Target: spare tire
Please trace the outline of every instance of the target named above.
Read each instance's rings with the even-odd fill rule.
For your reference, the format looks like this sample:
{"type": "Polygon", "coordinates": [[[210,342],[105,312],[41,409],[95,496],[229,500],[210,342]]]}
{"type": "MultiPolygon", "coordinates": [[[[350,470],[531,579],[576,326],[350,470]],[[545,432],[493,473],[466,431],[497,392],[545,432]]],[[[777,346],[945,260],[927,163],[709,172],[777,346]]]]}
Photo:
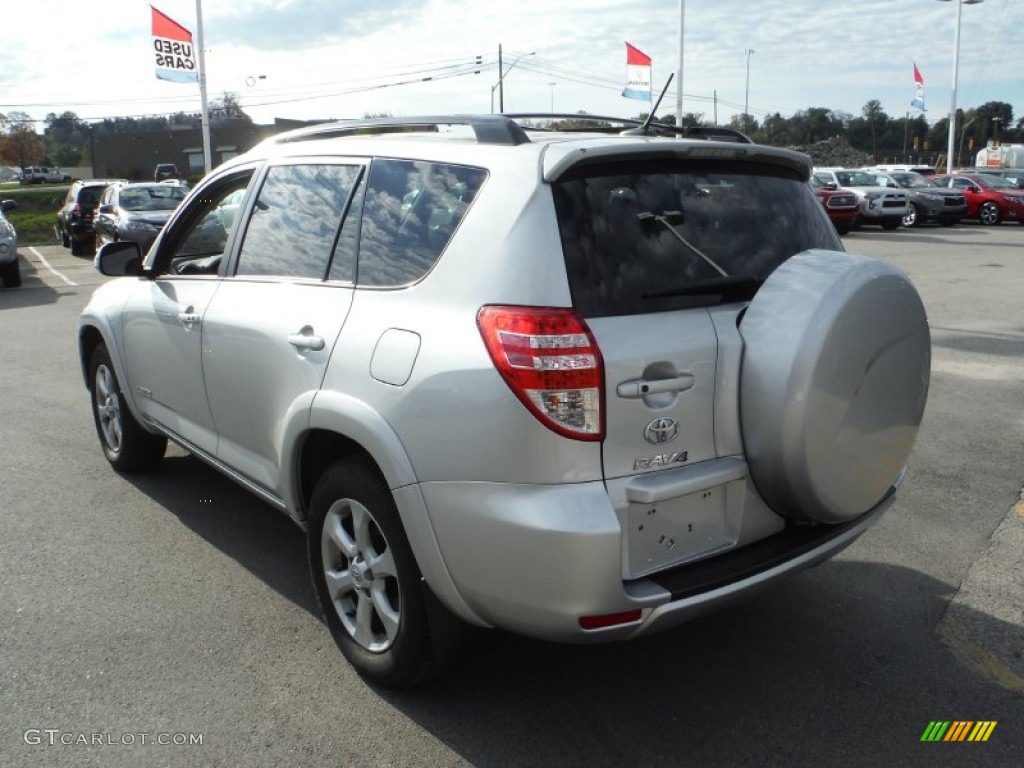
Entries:
{"type": "Polygon", "coordinates": [[[740,386],[740,418],[744,446],[753,483],[770,508],[792,520],[839,523],[855,518],[877,505],[897,483],[903,471],[922,418],[929,385],[931,348],[926,313],[917,291],[903,272],[886,262],[844,252],[808,251],[792,257],[767,278],[739,323],[744,347],[740,386]]]}

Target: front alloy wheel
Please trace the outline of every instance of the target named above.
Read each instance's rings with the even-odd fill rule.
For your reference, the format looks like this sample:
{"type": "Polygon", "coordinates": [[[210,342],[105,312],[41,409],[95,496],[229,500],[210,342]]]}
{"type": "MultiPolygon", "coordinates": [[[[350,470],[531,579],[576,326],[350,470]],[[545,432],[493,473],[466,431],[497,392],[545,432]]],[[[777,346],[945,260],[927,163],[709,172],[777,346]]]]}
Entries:
{"type": "Polygon", "coordinates": [[[903,226],[908,228],[917,226],[919,223],[919,213],[917,205],[911,202],[908,209],[908,213],[903,217],[902,222],[903,226]]]}
{"type": "Polygon", "coordinates": [[[1001,219],[1001,213],[998,205],[993,202],[986,202],[979,208],[979,216],[982,224],[989,225],[995,225],[999,223],[1001,219]]]}
{"type": "Polygon", "coordinates": [[[129,410],[122,392],[107,348],[101,344],[93,352],[90,359],[90,392],[96,429],[104,454],[115,470],[122,472],[142,471],[153,468],[162,458],[166,450],[167,441],[165,437],[148,432],[142,427],[129,410]]]}

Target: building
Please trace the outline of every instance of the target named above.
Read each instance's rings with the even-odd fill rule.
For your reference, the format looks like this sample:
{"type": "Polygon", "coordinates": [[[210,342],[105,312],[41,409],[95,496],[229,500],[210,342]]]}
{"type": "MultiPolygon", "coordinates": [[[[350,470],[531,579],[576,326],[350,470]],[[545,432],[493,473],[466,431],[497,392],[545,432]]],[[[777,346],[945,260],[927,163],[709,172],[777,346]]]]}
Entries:
{"type": "MultiPolygon", "coordinates": [[[[162,163],[174,163],[183,177],[196,178],[205,174],[202,133],[200,128],[189,125],[173,126],[161,131],[142,131],[94,134],[91,143],[93,161],[92,172],[94,178],[124,178],[132,180],[152,180],[156,165],[162,163]]],[[[272,125],[258,125],[245,120],[220,120],[211,124],[211,162],[214,167],[246,151],[268,137],[289,129],[311,124],[303,121],[277,120],[272,125]]]]}

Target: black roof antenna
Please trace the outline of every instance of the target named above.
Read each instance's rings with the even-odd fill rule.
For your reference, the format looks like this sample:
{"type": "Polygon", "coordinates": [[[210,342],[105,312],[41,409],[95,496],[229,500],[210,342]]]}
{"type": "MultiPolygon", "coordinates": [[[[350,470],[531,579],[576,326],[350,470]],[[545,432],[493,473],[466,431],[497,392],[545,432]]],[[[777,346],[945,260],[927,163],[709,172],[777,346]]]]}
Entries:
{"type": "Polygon", "coordinates": [[[648,116],[642,126],[628,129],[621,131],[620,135],[642,135],[646,136],[655,135],[655,132],[650,130],[650,125],[654,118],[655,114],[663,99],[674,76],[674,73],[670,73],[667,81],[657,101],[652,108],[648,116]]]}

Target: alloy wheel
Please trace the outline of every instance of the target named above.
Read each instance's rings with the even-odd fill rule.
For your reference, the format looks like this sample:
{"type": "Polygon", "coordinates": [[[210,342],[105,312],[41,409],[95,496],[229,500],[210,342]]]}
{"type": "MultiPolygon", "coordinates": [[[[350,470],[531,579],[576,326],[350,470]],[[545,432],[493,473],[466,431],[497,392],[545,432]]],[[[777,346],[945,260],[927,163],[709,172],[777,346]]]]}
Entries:
{"type": "Polygon", "coordinates": [[[364,505],[352,499],[340,499],[331,505],[325,518],[321,537],[322,567],[330,599],[345,630],[360,647],[375,653],[386,651],[395,641],[401,622],[401,597],[396,566],[391,549],[377,521],[364,505]]]}

